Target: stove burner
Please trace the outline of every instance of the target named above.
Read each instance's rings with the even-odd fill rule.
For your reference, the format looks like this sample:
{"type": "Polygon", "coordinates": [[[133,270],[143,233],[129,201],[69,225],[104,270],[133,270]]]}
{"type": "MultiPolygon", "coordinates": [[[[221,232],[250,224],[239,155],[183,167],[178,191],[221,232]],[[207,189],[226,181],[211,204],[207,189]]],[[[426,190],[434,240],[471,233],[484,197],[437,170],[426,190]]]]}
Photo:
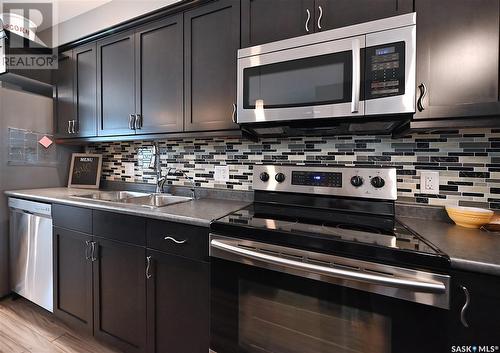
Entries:
{"type": "MultiPolygon", "coordinates": [[[[359,225],[345,224],[340,224],[336,225],[336,228],[347,230],[351,230],[356,231],[368,233],[381,234],[382,232],[378,229],[372,227],[359,225]]],[[[324,225],[327,226],[329,225],[324,225]]]]}

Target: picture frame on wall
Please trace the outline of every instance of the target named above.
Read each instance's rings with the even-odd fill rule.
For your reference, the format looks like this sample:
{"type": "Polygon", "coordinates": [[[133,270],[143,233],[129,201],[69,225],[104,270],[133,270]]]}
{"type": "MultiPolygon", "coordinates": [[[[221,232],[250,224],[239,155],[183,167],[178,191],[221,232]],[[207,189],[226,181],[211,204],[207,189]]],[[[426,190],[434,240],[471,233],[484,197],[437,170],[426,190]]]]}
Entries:
{"type": "Polygon", "coordinates": [[[98,189],[100,185],[101,174],[102,170],[102,154],[73,153],[71,158],[70,171],[69,173],[68,188],[98,189]]]}

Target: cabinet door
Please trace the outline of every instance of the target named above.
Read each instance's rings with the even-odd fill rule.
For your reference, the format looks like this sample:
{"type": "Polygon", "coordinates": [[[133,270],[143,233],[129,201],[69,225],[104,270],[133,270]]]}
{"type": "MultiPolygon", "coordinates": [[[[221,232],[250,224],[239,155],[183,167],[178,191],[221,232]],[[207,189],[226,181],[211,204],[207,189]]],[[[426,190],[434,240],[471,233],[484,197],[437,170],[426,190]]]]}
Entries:
{"type": "Polygon", "coordinates": [[[241,27],[242,47],[247,47],[298,36],[313,32],[315,27],[314,14],[315,11],[314,0],[242,0],[241,5],[241,27]]]}
{"type": "Polygon", "coordinates": [[[55,130],[57,137],[71,137],[75,135],[71,133],[70,122],[75,119],[74,114],[74,108],[73,104],[74,100],[74,64],[73,51],[69,51],[59,54],[58,69],[55,74],[55,117],[56,115],[55,123],[56,127],[55,130]]]}
{"type": "Polygon", "coordinates": [[[415,118],[448,118],[496,115],[500,114],[499,93],[499,0],[450,0],[446,1],[416,0],[417,18],[417,83],[423,91],[425,84],[426,94],[421,100],[422,106],[417,111],[415,118]]]}
{"type": "Polygon", "coordinates": [[[413,11],[413,0],[358,0],[354,1],[350,0],[315,0],[316,8],[316,19],[314,26],[316,31],[333,29],[361,23],[380,19],[399,15],[413,11]]]}
{"type": "Polygon", "coordinates": [[[237,128],[236,124],[232,122],[233,106],[236,101],[236,76],[237,52],[240,42],[240,16],[239,1],[227,0],[220,0],[186,12],[184,16],[185,40],[185,131],[197,131],[220,130],[237,128]]]}
{"type": "Polygon", "coordinates": [[[453,282],[451,297],[450,322],[448,326],[450,333],[449,346],[466,345],[491,345],[498,346],[499,342],[498,336],[500,311],[500,284],[498,277],[475,273],[459,271],[452,273],[453,282]],[[468,327],[464,326],[462,322],[461,313],[467,301],[465,290],[468,295],[468,303],[463,312],[463,318],[468,327]]]}
{"type": "Polygon", "coordinates": [[[117,135],[126,135],[135,134],[135,130],[130,127],[130,115],[135,113],[135,74],[134,35],[130,33],[127,33],[107,38],[97,43],[98,77],[98,128],[98,135],[102,136],[117,135]]]}
{"type": "Polygon", "coordinates": [[[116,346],[126,352],[144,352],[146,344],[146,298],[145,265],[146,257],[145,248],[118,242],[103,239],[98,237],[93,237],[96,244],[96,255],[97,259],[94,263],[93,271],[94,289],[94,336],[116,346]]]}
{"type": "Polygon", "coordinates": [[[74,104],[76,121],[76,132],[78,137],[92,137],[97,135],[96,98],[96,43],[91,44],[76,48],[74,51],[75,73],[75,87],[74,104]]]}
{"type": "Polygon", "coordinates": [[[148,329],[148,353],[161,353],[165,352],[186,353],[206,353],[209,348],[209,263],[199,262],[176,256],[148,250],[148,256],[151,262],[150,273],[151,277],[147,281],[148,329]]]}
{"type": "Polygon", "coordinates": [[[135,40],[136,50],[136,93],[137,111],[141,116],[137,128],[137,133],[157,133],[182,131],[183,127],[183,30],[182,13],[150,25],[137,31],[135,40]]]}
{"type": "Polygon", "coordinates": [[[54,314],[70,325],[92,333],[93,322],[92,299],[92,263],[90,257],[90,244],[92,240],[91,236],[86,234],[57,227],[53,227],[54,280],[54,314]]]}

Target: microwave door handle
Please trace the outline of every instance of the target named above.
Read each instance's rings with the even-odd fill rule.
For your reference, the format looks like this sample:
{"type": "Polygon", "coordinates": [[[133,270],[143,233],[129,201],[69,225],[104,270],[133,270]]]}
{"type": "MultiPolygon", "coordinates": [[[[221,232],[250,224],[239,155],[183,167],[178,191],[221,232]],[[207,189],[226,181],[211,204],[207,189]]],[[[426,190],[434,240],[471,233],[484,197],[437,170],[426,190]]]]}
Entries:
{"type": "Polygon", "coordinates": [[[351,113],[359,113],[359,105],[360,95],[359,97],[360,89],[360,72],[361,68],[360,55],[360,43],[359,39],[353,39],[352,44],[352,92],[351,113]]]}

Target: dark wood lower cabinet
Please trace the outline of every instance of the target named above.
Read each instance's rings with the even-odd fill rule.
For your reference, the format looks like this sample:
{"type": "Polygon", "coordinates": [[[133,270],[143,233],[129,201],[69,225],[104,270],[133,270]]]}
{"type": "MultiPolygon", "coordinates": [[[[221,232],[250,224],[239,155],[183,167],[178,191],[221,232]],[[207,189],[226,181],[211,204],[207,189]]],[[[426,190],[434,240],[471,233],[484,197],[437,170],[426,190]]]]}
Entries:
{"type": "Polygon", "coordinates": [[[72,326],[92,333],[98,339],[108,343],[127,353],[207,353],[209,346],[209,292],[208,229],[198,227],[70,206],[53,205],[54,269],[54,314],[72,326]],[[176,248],[165,239],[166,235],[188,240],[188,244],[175,244],[176,248]]]}
{"type": "MultiPolygon", "coordinates": [[[[499,332],[500,324],[500,279],[496,276],[460,271],[456,271],[452,273],[452,288],[451,299],[450,320],[448,325],[450,341],[450,350],[452,346],[500,346],[500,340],[499,332]]],[[[495,352],[499,350],[479,350],[479,352],[495,352]]]]}
{"type": "Polygon", "coordinates": [[[209,263],[198,261],[154,251],[148,249],[147,254],[151,262],[150,277],[147,281],[148,342],[148,353],[207,353],[209,344],[209,263]]]}
{"type": "Polygon", "coordinates": [[[91,333],[93,328],[92,275],[92,264],[89,254],[89,245],[92,240],[92,236],[87,234],[58,227],[54,227],[53,232],[54,276],[54,314],[72,326],[84,330],[91,333]]]}
{"type": "Polygon", "coordinates": [[[145,279],[146,251],[144,247],[137,246],[94,237],[96,244],[96,259],[93,269],[94,291],[94,334],[96,338],[101,339],[112,344],[126,352],[140,353],[145,351],[146,343],[146,286],[145,279]]]}

